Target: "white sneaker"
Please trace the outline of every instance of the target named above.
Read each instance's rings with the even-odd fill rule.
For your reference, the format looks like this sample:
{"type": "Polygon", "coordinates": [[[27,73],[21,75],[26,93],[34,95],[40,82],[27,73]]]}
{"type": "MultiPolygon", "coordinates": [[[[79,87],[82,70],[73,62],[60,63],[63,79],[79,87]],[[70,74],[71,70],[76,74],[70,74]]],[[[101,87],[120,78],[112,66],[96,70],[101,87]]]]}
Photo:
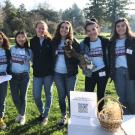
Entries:
{"type": "Polygon", "coordinates": [[[41,121],[41,124],[44,126],[46,126],[48,122],[48,118],[43,117],[41,121]]]}
{"type": "Polygon", "coordinates": [[[21,116],[20,123],[20,125],[24,125],[26,121],[25,116],[21,116]]]}
{"type": "Polygon", "coordinates": [[[18,115],[15,120],[16,123],[19,123],[21,119],[21,115],[18,115]]]}

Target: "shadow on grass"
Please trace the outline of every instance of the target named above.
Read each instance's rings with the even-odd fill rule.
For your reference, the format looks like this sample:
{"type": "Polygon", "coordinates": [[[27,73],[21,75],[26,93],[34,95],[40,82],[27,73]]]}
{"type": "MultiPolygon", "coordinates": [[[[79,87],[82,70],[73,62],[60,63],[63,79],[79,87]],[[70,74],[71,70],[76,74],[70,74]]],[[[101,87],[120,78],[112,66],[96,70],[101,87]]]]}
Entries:
{"type": "MultiPolygon", "coordinates": [[[[13,128],[11,127],[9,128],[12,128],[9,132],[8,130],[8,135],[50,135],[54,133],[55,131],[64,130],[62,129],[67,129],[67,125],[66,125],[62,127],[58,127],[57,124],[58,123],[51,123],[46,126],[44,126],[40,125],[40,124],[37,119],[33,119],[33,120],[27,122],[24,126],[20,126],[19,124],[14,124],[14,120],[9,121],[7,124],[8,125],[13,125],[13,128]],[[36,129],[38,125],[39,127],[36,131],[34,128],[34,132],[30,133],[28,133],[28,130],[31,128],[36,127],[36,129]]],[[[63,134],[65,135],[67,133],[63,134]]]]}

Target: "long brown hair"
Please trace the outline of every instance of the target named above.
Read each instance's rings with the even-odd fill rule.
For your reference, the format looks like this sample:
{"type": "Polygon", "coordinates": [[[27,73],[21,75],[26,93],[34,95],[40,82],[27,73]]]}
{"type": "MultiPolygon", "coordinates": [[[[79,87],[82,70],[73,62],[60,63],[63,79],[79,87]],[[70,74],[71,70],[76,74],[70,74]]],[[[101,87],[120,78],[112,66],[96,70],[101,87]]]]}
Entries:
{"type": "Polygon", "coordinates": [[[116,30],[116,25],[121,22],[124,22],[126,24],[127,30],[126,28],[126,33],[125,33],[127,38],[130,38],[135,37],[134,33],[132,31],[129,23],[127,19],[125,18],[121,18],[119,19],[115,22],[113,36],[112,34],[111,41],[113,41],[119,38],[119,36],[116,30]]]}
{"type": "Polygon", "coordinates": [[[6,35],[2,32],[0,32],[1,37],[2,35],[3,41],[2,48],[7,49],[9,49],[9,41],[6,35]]]}
{"type": "Polygon", "coordinates": [[[68,21],[63,21],[59,24],[58,25],[56,31],[54,35],[53,41],[58,45],[59,44],[61,39],[60,30],[62,24],[65,23],[69,25],[69,32],[66,37],[66,39],[69,39],[73,41],[73,31],[72,24],[68,21]]]}
{"type": "Polygon", "coordinates": [[[44,36],[50,38],[51,40],[52,37],[48,30],[48,26],[46,22],[42,20],[41,20],[37,22],[35,26],[36,29],[38,25],[39,24],[43,24],[46,29],[46,33],[44,33],[44,36]]]}

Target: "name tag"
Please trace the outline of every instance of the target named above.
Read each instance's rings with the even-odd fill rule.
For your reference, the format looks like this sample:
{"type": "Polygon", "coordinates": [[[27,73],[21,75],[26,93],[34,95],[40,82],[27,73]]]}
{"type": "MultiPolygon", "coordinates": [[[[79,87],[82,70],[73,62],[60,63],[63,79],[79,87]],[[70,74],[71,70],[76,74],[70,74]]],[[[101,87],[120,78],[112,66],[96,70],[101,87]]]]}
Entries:
{"type": "Polygon", "coordinates": [[[100,72],[99,73],[99,77],[103,77],[106,76],[106,72],[104,71],[100,72]]]}
{"type": "Polygon", "coordinates": [[[20,53],[18,54],[25,55],[25,50],[22,50],[18,52],[20,53]]]}
{"type": "Polygon", "coordinates": [[[133,52],[133,50],[129,49],[127,49],[126,52],[128,54],[132,54],[133,52]]]}

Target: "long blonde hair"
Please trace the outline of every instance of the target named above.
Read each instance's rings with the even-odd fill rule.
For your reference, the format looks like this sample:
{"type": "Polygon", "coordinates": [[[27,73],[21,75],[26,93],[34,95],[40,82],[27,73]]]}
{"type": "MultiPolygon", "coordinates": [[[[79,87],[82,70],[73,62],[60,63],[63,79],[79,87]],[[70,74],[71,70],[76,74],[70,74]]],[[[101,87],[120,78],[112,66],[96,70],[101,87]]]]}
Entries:
{"type": "Polygon", "coordinates": [[[46,22],[42,20],[41,20],[37,22],[35,26],[36,29],[38,25],[39,24],[43,24],[46,29],[46,33],[45,31],[44,36],[49,38],[52,39],[52,37],[48,30],[48,26],[46,22]]]}

